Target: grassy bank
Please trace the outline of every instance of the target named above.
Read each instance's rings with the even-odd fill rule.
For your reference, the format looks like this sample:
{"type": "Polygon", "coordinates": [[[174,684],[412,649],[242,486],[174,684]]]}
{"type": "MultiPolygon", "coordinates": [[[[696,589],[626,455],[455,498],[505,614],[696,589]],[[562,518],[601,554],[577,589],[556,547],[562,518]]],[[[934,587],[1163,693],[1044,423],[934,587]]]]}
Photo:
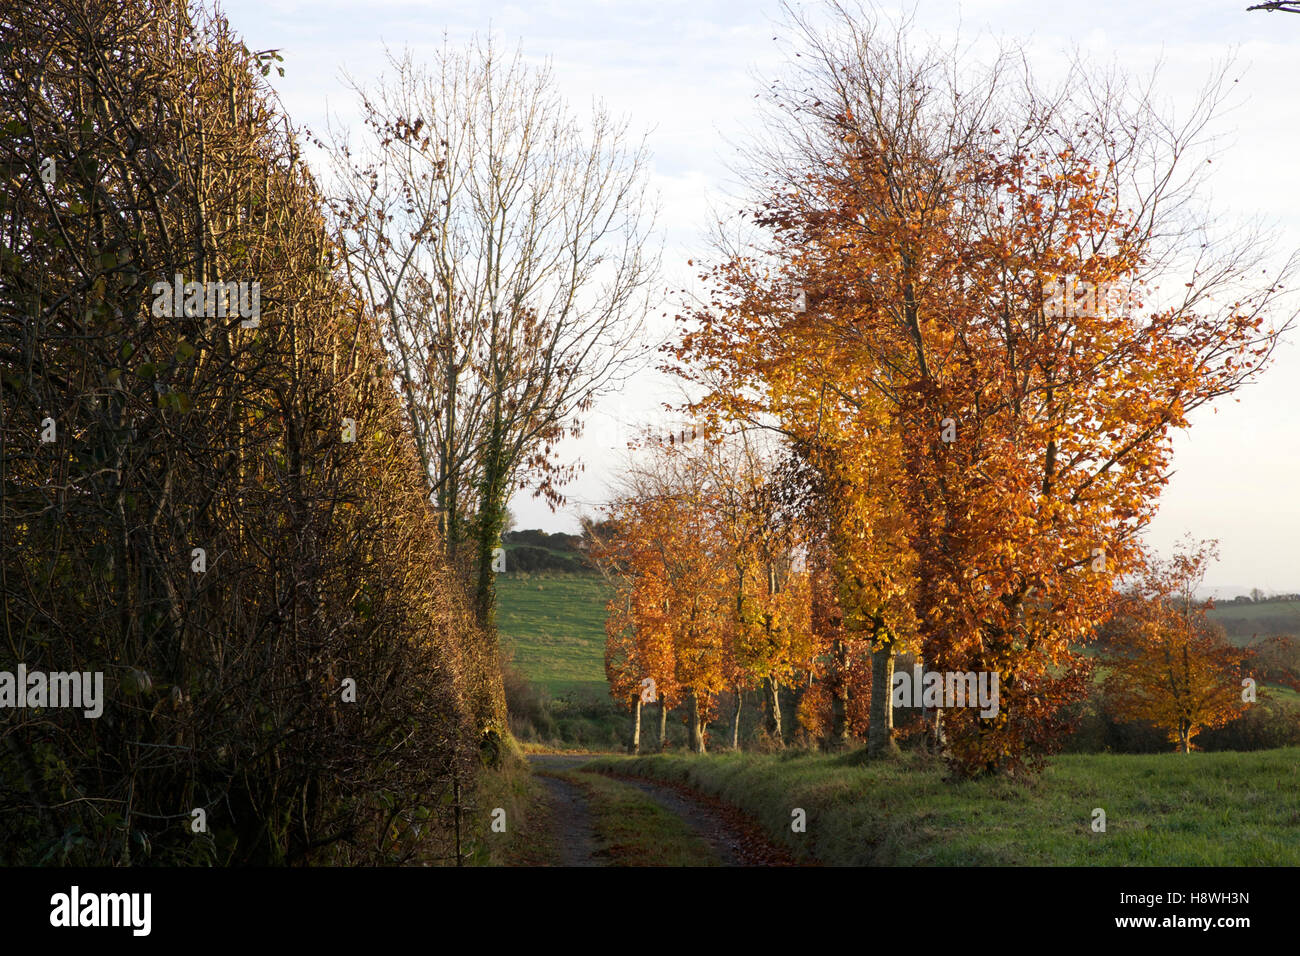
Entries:
{"type": "Polygon", "coordinates": [[[467,866],[534,866],[554,864],[558,858],[545,786],[530,770],[522,756],[510,753],[499,768],[481,770],[473,796],[462,822],[462,837],[467,866]],[[498,809],[504,810],[505,832],[492,831],[493,812],[498,809]]]}
{"type": "Polygon", "coordinates": [[[773,839],[801,859],[835,865],[1300,865],[1300,747],[1256,752],[1143,755],[1070,755],[1057,757],[1040,778],[1022,783],[1003,779],[947,782],[943,765],[924,754],[910,754],[884,765],[865,764],[858,755],[788,754],[602,758],[591,766],[684,784],[727,801],[752,816],[773,839]],[[792,810],[806,811],[806,833],[792,833],[792,810]],[[1098,807],[1106,812],[1106,832],[1092,831],[1093,811],[1098,807]]]}

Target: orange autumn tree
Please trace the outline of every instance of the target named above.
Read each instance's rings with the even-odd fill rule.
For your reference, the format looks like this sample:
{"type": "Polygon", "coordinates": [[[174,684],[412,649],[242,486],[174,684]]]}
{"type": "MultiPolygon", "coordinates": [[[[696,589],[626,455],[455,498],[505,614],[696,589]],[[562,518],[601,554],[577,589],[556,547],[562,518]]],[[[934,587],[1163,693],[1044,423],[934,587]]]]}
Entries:
{"type": "Polygon", "coordinates": [[[686,442],[651,446],[644,463],[628,471],[624,492],[607,508],[615,533],[596,547],[597,559],[615,570],[615,595],[608,604],[607,639],[607,671],[615,699],[628,700],[631,686],[645,677],[653,678],[665,712],[669,701],[686,703],[690,747],[698,753],[706,750],[706,727],[715,715],[717,694],[726,688],[732,668],[729,658],[734,594],[729,585],[728,551],[709,506],[709,475],[699,457],[688,452],[686,442]]]}
{"type": "Polygon", "coordinates": [[[665,744],[667,711],[680,694],[675,678],[676,667],[670,618],[672,599],[659,535],[655,531],[658,523],[671,518],[670,502],[644,491],[644,482],[641,489],[632,489],[610,509],[610,519],[587,529],[593,540],[590,553],[595,564],[614,587],[614,595],[607,604],[605,668],[612,698],[631,707],[634,717],[633,735],[628,747],[634,753],[640,750],[642,702],[658,703],[660,711],[659,747],[665,744]]]}
{"type": "MultiPolygon", "coordinates": [[[[924,177],[907,175],[916,162],[914,145],[892,157],[855,149],[865,138],[834,130],[846,147],[808,174],[806,188],[773,196],[756,219],[773,232],[777,256],[790,264],[774,274],[747,260],[731,260],[714,273],[731,300],[721,319],[711,310],[694,314],[698,327],[686,336],[681,356],[713,377],[713,391],[701,406],[732,417],[762,412],[775,416],[821,479],[842,620],[850,634],[868,632],[881,646],[877,673],[887,681],[897,636],[910,632],[917,617],[926,621],[924,660],[950,670],[990,670],[1011,678],[1004,687],[1023,696],[1022,720],[997,746],[1012,754],[1026,735],[1036,734],[1066,682],[1047,676],[1068,649],[1065,632],[1035,657],[1032,645],[1009,640],[1033,581],[1022,566],[1006,567],[1033,551],[1035,526],[1025,519],[1027,482],[1018,442],[1025,429],[995,417],[1012,406],[998,400],[997,343],[972,292],[971,263],[963,260],[955,187],[952,195],[923,195],[924,177]],[[802,310],[789,306],[790,274],[805,276],[802,310]],[[964,446],[951,447],[961,417],[964,446]],[[1000,651],[1017,651],[1015,666],[1000,651]]],[[[832,738],[842,736],[846,672],[853,658],[852,637],[834,646],[830,683],[839,707],[832,738]]],[[[873,753],[889,751],[887,694],[879,693],[873,753]]],[[[954,176],[958,184],[978,182],[983,154],[956,151],[972,167],[954,176]]],[[[1069,530],[1096,542],[1096,532],[1077,525],[1069,530]]],[[[853,122],[848,108],[837,122],[853,122]]],[[[1077,568],[1078,548],[1067,557],[1077,568]]]]}
{"type": "Polygon", "coordinates": [[[759,689],[764,703],[764,730],[771,741],[778,744],[783,740],[780,694],[799,666],[806,667],[812,653],[808,614],[807,572],[794,568],[794,556],[801,540],[797,517],[783,498],[780,470],[771,464],[771,456],[760,453],[751,435],[743,432],[727,436],[715,436],[698,451],[709,473],[709,504],[731,566],[729,585],[735,598],[727,654],[735,703],[733,722],[733,747],[740,745],[738,730],[744,690],[759,689]]]}
{"type": "Polygon", "coordinates": [[[796,442],[803,467],[785,474],[787,496],[799,500],[813,579],[809,581],[812,621],[809,646],[815,661],[813,681],[803,699],[799,724],[833,749],[845,746],[853,736],[867,738],[869,756],[879,756],[895,750],[890,692],[895,654],[914,652],[916,629],[912,608],[915,566],[906,519],[892,483],[899,477],[888,453],[888,441],[852,442],[853,429],[832,422],[832,411],[824,405],[819,414],[821,434],[796,442]]]}
{"type": "Polygon", "coordinates": [[[834,589],[826,566],[824,538],[814,527],[808,541],[806,564],[808,574],[809,628],[812,650],[806,671],[806,685],[802,688],[794,715],[797,728],[796,739],[825,740],[830,738],[833,713],[834,674],[829,681],[827,671],[842,633],[840,612],[833,596],[834,589]]]}
{"type": "Polygon", "coordinates": [[[1209,606],[1194,597],[1209,562],[1218,556],[1213,541],[1194,546],[1185,543],[1169,561],[1149,560],[1139,583],[1121,598],[1118,610],[1119,653],[1107,661],[1111,671],[1105,685],[1121,719],[1145,720],[1168,732],[1170,740],[1184,754],[1194,749],[1193,740],[1201,730],[1221,726],[1243,713],[1242,668],[1246,653],[1227,642],[1205,615],[1209,606]]]}
{"type": "MultiPolygon", "coordinates": [[[[941,55],[913,55],[903,35],[886,36],[871,16],[842,9],[838,33],[826,33],[791,14],[803,44],[799,75],[775,93],[784,109],[782,149],[760,154],[755,220],[767,238],[709,270],[712,300],[687,312],[675,369],[707,390],[693,409],[720,418],[775,421],[789,434],[806,437],[811,462],[829,430],[870,412],[857,444],[895,443],[896,491],[916,569],[910,592],[927,667],[999,675],[999,713],[988,717],[969,707],[946,714],[949,755],[963,773],[1011,770],[1060,743],[1063,707],[1086,688],[1087,662],[1078,653],[1109,602],[1112,577],[1135,561],[1137,533],[1151,520],[1169,467],[1170,437],[1192,410],[1236,389],[1262,368],[1282,329],[1262,327],[1283,283],[1252,280],[1268,249],[1262,236],[1222,249],[1187,222],[1185,158],[1219,102],[1215,88],[1170,140],[1159,139],[1170,125],[1124,81],[1098,86],[1078,67],[1058,91],[1044,91],[1001,60],[983,75],[963,84],[941,55]],[[1055,291],[1061,283],[1108,293],[1067,303],[1055,291]],[[1139,293],[1113,308],[1109,293],[1116,288],[1139,293]],[[1159,291],[1174,277],[1179,295],[1159,291]]],[[[849,484],[868,489],[890,455],[861,456],[849,484]]]]}
{"type": "Polygon", "coordinates": [[[827,502],[829,554],[843,626],[850,638],[869,643],[869,672],[860,678],[852,665],[854,648],[849,645],[849,671],[841,682],[849,694],[865,697],[870,703],[866,730],[869,757],[881,757],[898,749],[893,739],[892,692],[895,655],[918,652],[915,612],[917,569],[913,527],[896,490],[901,479],[896,434],[880,426],[870,431],[871,442],[842,442],[834,452],[817,455],[823,477],[823,501],[827,502]]]}
{"type": "MultiPolygon", "coordinates": [[[[648,676],[672,698],[685,702],[692,749],[702,751],[720,692],[734,694],[732,745],[738,746],[743,693],[760,688],[766,703],[767,730],[774,740],[781,739],[780,692],[798,670],[808,670],[815,655],[810,635],[807,573],[793,566],[800,531],[774,468],[746,435],[698,435],[693,440],[644,442],[641,462],[627,473],[623,492],[610,507],[605,536],[596,540],[595,557],[616,588],[607,619],[606,670],[614,699],[630,702],[636,717],[640,683],[648,676]]],[[[634,718],[634,748],[640,723],[634,718]]]]}
{"type": "Polygon", "coordinates": [[[588,528],[594,540],[591,554],[594,562],[615,588],[615,596],[607,604],[605,670],[612,699],[631,706],[634,719],[629,751],[635,754],[641,751],[642,715],[644,703],[658,703],[661,715],[659,745],[663,747],[669,701],[678,694],[673,678],[675,670],[671,634],[668,628],[664,579],[654,555],[643,552],[645,538],[624,537],[620,525],[607,521],[599,534],[588,528]]]}

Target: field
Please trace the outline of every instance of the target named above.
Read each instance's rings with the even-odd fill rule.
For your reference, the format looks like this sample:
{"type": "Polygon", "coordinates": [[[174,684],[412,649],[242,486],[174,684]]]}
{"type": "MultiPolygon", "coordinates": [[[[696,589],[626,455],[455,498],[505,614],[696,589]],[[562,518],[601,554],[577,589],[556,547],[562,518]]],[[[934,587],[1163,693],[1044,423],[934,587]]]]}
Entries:
{"type": "Polygon", "coordinates": [[[569,694],[600,699],[608,697],[604,671],[605,607],[610,591],[602,578],[593,574],[502,574],[497,581],[499,605],[497,621],[503,644],[513,652],[513,665],[533,684],[557,698],[569,694]]]}
{"type": "Polygon", "coordinates": [[[1220,604],[1207,614],[1210,619],[1222,625],[1231,641],[1241,647],[1262,639],[1278,635],[1289,635],[1300,637],[1300,601],[1266,601],[1258,603],[1220,604]]]}
{"type": "Polygon", "coordinates": [[[1157,865],[1161,866],[1300,865],[1300,747],[1256,752],[1141,755],[1076,755],[1055,757],[1040,778],[1021,783],[1007,779],[948,781],[941,763],[919,752],[882,765],[866,765],[855,752],[842,756],[797,752],[775,755],[732,753],[702,757],[683,755],[602,758],[587,767],[682,784],[736,806],[757,821],[769,837],[802,860],[833,865],[1157,865]],[[806,812],[806,832],[792,832],[795,809],[806,812]],[[1092,826],[1096,809],[1105,810],[1105,832],[1095,832],[1092,826]]]}
{"type": "MultiPolygon", "coordinates": [[[[557,697],[572,692],[604,698],[606,688],[603,665],[605,606],[611,590],[597,574],[538,573],[502,574],[498,580],[499,607],[498,623],[504,642],[514,650],[514,664],[532,683],[557,697]]],[[[1223,626],[1234,643],[1243,644],[1278,634],[1300,635],[1300,602],[1270,601],[1256,604],[1221,604],[1208,615],[1223,626]]]]}

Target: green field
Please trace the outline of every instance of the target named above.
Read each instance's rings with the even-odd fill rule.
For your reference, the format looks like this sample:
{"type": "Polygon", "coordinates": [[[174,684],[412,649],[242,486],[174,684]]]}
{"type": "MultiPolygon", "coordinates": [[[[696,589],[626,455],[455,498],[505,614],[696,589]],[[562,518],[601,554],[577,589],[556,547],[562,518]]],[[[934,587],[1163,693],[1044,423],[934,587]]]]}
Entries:
{"type": "Polygon", "coordinates": [[[513,665],[532,683],[556,697],[569,695],[607,699],[608,691],[604,672],[605,606],[612,591],[598,574],[502,574],[497,581],[498,604],[497,623],[504,644],[513,654],[513,665]]]}
{"type": "Polygon", "coordinates": [[[917,752],[883,764],[867,764],[855,753],[840,756],[798,752],[776,755],[733,753],[702,757],[682,755],[600,759],[586,767],[680,783],[718,797],[746,812],[777,842],[805,861],[836,865],[1300,865],[1300,747],[1245,753],[1057,756],[1040,778],[1019,782],[1003,778],[971,781],[947,781],[941,762],[917,752]],[[797,808],[806,812],[806,833],[792,832],[792,812],[797,808]],[[1095,808],[1106,811],[1106,832],[1092,830],[1095,808]]]}
{"type": "Polygon", "coordinates": [[[1242,646],[1277,635],[1288,635],[1300,637],[1300,601],[1266,601],[1257,603],[1221,604],[1207,614],[1211,620],[1222,625],[1233,643],[1242,646]]]}
{"type": "MultiPolygon", "coordinates": [[[[597,574],[538,573],[505,573],[498,578],[498,627],[507,645],[514,649],[516,667],[531,681],[556,696],[575,690],[584,693],[604,694],[605,680],[603,668],[605,605],[612,591],[597,574]]],[[[1300,602],[1273,601],[1247,604],[1222,604],[1209,613],[1210,618],[1224,626],[1230,638],[1239,645],[1278,634],[1300,635],[1300,602]]]]}

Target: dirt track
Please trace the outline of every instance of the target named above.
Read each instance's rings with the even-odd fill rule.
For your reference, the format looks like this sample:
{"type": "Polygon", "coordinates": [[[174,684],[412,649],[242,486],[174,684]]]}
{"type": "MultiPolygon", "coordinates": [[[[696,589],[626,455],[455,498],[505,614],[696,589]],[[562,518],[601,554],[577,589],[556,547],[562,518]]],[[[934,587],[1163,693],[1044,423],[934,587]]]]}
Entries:
{"type": "MultiPolygon", "coordinates": [[[[755,825],[733,809],[681,788],[621,775],[610,776],[636,788],[660,806],[684,820],[704,841],[723,866],[753,866],[792,865],[789,857],[766,839],[755,825]]],[[[608,864],[598,853],[599,841],[593,827],[588,798],[580,786],[552,775],[579,768],[601,754],[547,754],[529,756],[529,762],[547,787],[551,802],[551,818],[560,864],[564,866],[600,866],[608,864]]]]}

